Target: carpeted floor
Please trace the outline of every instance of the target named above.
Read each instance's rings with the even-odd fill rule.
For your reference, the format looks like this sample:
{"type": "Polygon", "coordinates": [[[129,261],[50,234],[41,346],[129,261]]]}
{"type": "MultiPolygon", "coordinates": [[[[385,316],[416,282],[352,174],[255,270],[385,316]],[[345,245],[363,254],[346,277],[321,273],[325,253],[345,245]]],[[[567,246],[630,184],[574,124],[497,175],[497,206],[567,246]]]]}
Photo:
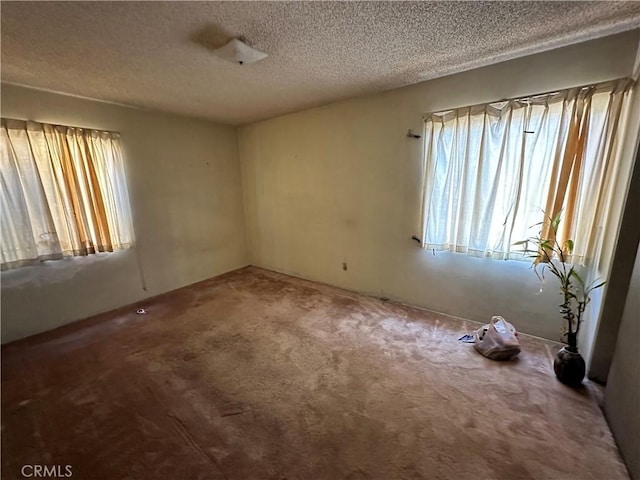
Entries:
{"type": "Polygon", "coordinates": [[[487,360],[457,339],[478,325],[250,267],[144,302],[148,315],[136,315],[133,306],[2,347],[2,479],[20,478],[22,465],[70,465],[73,479],[207,479],[260,479],[295,480],[374,479],[575,480],[628,478],[597,402],[598,389],[591,384],[576,392],[556,382],[550,363],[558,345],[522,335],[523,351],[519,360],[505,364],[487,360]]]}

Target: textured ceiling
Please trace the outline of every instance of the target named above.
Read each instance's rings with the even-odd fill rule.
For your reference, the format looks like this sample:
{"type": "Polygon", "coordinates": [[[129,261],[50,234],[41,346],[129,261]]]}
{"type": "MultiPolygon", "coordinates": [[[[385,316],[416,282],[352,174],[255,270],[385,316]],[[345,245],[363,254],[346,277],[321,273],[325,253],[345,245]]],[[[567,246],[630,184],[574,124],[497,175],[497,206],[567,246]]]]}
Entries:
{"type": "Polygon", "coordinates": [[[370,92],[380,91],[626,30],[640,26],[640,2],[202,2],[15,2],[1,1],[2,80],[97,99],[206,118],[228,124],[242,124],[370,92]],[[269,58],[253,65],[239,66],[214,57],[210,52],[235,36],[243,36],[250,45],[269,54],[269,58]]]}

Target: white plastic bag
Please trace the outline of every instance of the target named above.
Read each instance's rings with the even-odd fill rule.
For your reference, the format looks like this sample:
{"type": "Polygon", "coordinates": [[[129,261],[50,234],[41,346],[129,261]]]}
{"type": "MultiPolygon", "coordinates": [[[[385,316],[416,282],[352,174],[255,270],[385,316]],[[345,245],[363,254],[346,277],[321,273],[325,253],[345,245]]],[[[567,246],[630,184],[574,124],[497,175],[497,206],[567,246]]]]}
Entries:
{"type": "Polygon", "coordinates": [[[521,350],[515,327],[500,316],[494,316],[489,324],[486,325],[474,332],[475,341],[474,346],[478,352],[490,359],[497,360],[510,360],[519,354],[521,350]]]}

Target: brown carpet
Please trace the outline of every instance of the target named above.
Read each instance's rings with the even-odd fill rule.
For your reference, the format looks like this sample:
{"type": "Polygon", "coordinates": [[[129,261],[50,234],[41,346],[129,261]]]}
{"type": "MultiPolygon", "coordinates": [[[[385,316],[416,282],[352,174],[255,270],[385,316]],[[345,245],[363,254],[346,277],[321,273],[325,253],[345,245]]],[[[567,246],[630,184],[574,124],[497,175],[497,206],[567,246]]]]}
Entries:
{"type": "Polygon", "coordinates": [[[249,267],[146,301],[147,315],[136,315],[134,306],[112,312],[2,348],[2,479],[20,478],[22,464],[71,465],[74,479],[280,479],[412,479],[551,479],[575,480],[628,478],[597,402],[599,390],[590,384],[578,392],[557,383],[550,364],[557,345],[522,335],[523,352],[518,362],[498,363],[485,359],[457,338],[478,327],[472,323],[249,267]]]}

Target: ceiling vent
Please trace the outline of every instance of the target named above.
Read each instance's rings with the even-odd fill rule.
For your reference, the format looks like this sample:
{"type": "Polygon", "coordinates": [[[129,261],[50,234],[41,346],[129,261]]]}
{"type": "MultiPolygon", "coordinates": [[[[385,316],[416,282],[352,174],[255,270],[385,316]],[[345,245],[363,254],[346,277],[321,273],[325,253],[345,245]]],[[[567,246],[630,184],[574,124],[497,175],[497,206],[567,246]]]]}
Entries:
{"type": "Polygon", "coordinates": [[[223,59],[240,65],[250,64],[266,58],[268,55],[253,48],[238,39],[234,38],[223,46],[213,51],[214,54],[223,59]]]}

